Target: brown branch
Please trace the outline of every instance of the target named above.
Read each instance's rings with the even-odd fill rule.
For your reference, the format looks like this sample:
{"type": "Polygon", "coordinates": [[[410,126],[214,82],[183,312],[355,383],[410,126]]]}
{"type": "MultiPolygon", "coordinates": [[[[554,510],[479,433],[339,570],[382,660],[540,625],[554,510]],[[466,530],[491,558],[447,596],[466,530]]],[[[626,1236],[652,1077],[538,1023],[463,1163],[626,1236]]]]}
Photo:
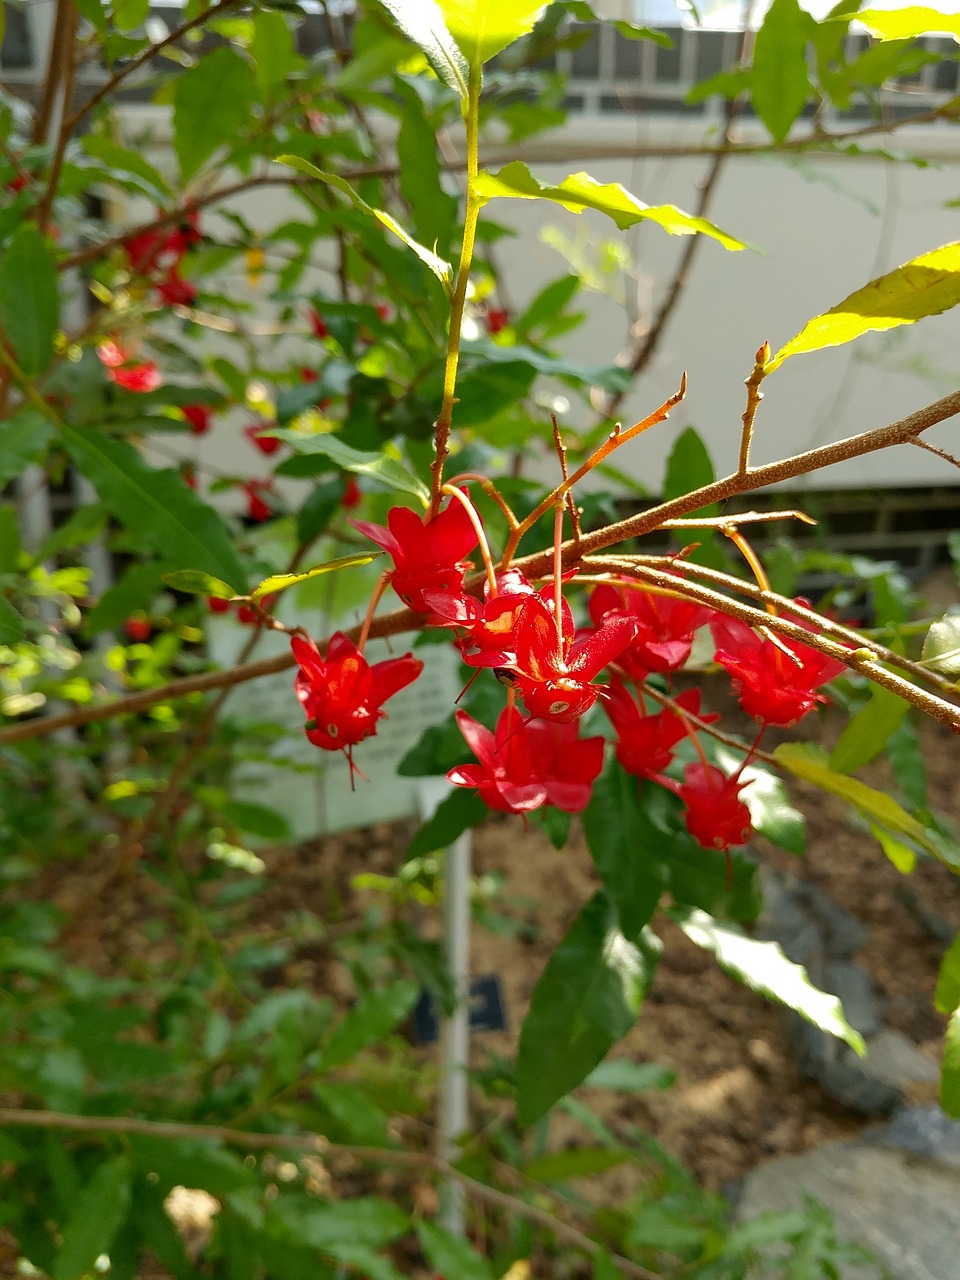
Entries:
{"type": "Polygon", "coordinates": [[[163,49],[176,42],[185,34],[240,3],[240,0],[218,0],[213,5],[173,30],[166,37],[144,50],[124,66],[112,74],[66,121],[67,130],[72,133],[80,121],[102,100],[117,89],[121,83],[148,63],[163,49]]]}
{"type": "MultiPolygon", "coordinates": [[[[604,1246],[560,1218],[517,1197],[462,1173],[447,1161],[430,1153],[332,1142],[321,1135],[287,1135],[250,1132],[219,1126],[154,1121],[114,1116],[82,1116],[43,1110],[0,1108],[0,1125],[100,1134],[137,1135],[160,1138],[214,1141],[251,1150],[290,1150],[325,1155],[339,1153],[364,1161],[409,1168],[427,1169],[461,1185],[470,1195],[533,1222],[591,1256],[598,1254],[604,1246]]],[[[657,1274],[615,1253],[611,1257],[623,1274],[638,1280],[662,1280],[657,1274]]]]}
{"type": "Polygon", "coordinates": [[[64,45],[65,25],[62,20],[64,9],[72,6],[71,0],[58,0],[56,13],[54,19],[42,96],[34,117],[32,138],[34,146],[40,146],[47,142],[47,137],[56,104],[57,94],[61,83],[64,58],[64,45]]]}
{"type": "Polygon", "coordinates": [[[36,222],[41,231],[45,229],[57,191],[67,146],[72,133],[72,125],[68,114],[72,103],[76,65],[76,54],[75,41],[79,15],[73,0],[59,0],[56,18],[58,34],[62,43],[62,54],[58,80],[62,83],[61,98],[61,117],[48,179],[44,192],[36,208],[36,222]]]}

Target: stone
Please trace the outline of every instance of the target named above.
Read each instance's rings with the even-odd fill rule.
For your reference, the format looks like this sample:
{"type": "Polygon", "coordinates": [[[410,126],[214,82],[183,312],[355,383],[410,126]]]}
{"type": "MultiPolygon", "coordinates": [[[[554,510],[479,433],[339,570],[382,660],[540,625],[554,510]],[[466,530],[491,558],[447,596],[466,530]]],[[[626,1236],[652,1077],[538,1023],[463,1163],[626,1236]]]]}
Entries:
{"type": "Polygon", "coordinates": [[[868,1041],[868,1054],[864,1067],[873,1076],[908,1093],[913,1085],[938,1085],[940,1072],[938,1064],[904,1035],[893,1029],[885,1028],[868,1041]]]}
{"type": "Polygon", "coordinates": [[[802,904],[799,891],[801,883],[797,877],[781,874],[761,866],[759,876],[764,902],[762,914],[753,929],[754,936],[763,940],[777,941],[790,959],[796,963],[806,963],[820,950],[822,941],[816,922],[802,904]]]}
{"type": "Polygon", "coordinates": [[[848,1022],[866,1038],[873,1036],[881,1029],[879,1003],[872,979],[865,970],[848,961],[831,961],[824,966],[820,985],[827,991],[840,998],[848,1022]]]}
{"type": "MultiPolygon", "coordinates": [[[[896,1280],[957,1280],[960,1233],[960,1172],[901,1150],[869,1144],[831,1143],[805,1154],[772,1159],[751,1171],[745,1179],[737,1211],[737,1220],[746,1223],[762,1213],[799,1208],[805,1194],[827,1205],[834,1216],[839,1238],[868,1247],[896,1280]]],[[[877,1268],[857,1265],[843,1269],[843,1280],[877,1280],[877,1268]]]]}
{"type": "Polygon", "coordinates": [[[802,881],[798,888],[799,898],[807,907],[823,936],[825,954],[832,960],[849,960],[858,949],[866,942],[869,932],[867,925],[854,917],[842,908],[818,885],[802,881]]]}
{"type": "Polygon", "coordinates": [[[950,1118],[936,1105],[902,1108],[886,1126],[872,1130],[864,1139],[927,1157],[960,1171],[960,1122],[950,1118]]]}

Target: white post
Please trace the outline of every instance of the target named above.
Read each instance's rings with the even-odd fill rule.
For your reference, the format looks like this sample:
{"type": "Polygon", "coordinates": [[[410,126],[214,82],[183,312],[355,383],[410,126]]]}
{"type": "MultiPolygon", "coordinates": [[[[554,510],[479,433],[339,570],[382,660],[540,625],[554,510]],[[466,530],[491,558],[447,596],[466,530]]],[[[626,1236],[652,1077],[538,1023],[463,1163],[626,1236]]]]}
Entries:
{"type": "MultiPolygon", "coordinates": [[[[471,835],[466,831],[445,851],[443,910],[445,951],[448,973],[457,1001],[453,1014],[444,1021],[442,1034],[439,1124],[440,1141],[438,1155],[445,1160],[455,1161],[459,1152],[458,1139],[468,1130],[469,990],[471,835]]],[[[458,1183],[447,1181],[444,1185],[439,1218],[442,1225],[458,1234],[464,1234],[465,1226],[463,1187],[458,1183]]],[[[441,779],[425,779],[420,789],[421,816],[428,817],[450,790],[441,779]]]]}

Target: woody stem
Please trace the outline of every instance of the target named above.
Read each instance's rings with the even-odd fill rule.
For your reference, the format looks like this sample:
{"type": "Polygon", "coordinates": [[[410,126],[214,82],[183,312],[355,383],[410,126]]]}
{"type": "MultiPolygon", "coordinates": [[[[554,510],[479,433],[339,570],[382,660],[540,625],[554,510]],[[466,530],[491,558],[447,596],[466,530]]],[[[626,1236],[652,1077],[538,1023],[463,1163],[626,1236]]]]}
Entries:
{"type": "Polygon", "coordinates": [[[445,493],[459,501],[464,508],[476,533],[487,577],[488,584],[491,597],[496,596],[497,592],[497,584],[495,570],[485,533],[479,515],[468,496],[453,484],[444,484],[441,489],[441,493],[445,493]]]}

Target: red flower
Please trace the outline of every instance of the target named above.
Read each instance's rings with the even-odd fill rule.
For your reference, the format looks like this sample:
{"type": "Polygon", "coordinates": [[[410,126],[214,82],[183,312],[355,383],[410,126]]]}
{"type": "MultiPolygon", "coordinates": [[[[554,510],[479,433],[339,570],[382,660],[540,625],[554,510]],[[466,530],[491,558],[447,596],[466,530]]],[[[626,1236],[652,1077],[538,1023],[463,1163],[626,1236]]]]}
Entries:
{"type": "Polygon", "coordinates": [[[197,290],[193,284],[181,278],[175,265],[168,270],[164,280],[156,285],[156,291],[161,302],[167,306],[181,305],[186,306],[191,306],[197,298],[197,290]]]}
{"type": "Polygon", "coordinates": [[[602,627],[614,618],[629,617],[637,622],[635,639],[617,661],[631,679],[642,682],[650,672],[668,672],[680,669],[690,656],[695,631],[712,617],[712,611],[694,603],[635,586],[617,586],[602,583],[591,594],[588,604],[588,611],[595,626],[602,627]]]}
{"type": "Polygon", "coordinates": [[[389,321],[391,317],[391,307],[387,304],[382,302],[376,304],[375,309],[380,319],[385,322],[389,321]]]}
{"type": "Polygon", "coordinates": [[[593,782],[603,766],[603,741],[601,737],[579,740],[575,725],[536,720],[524,721],[517,709],[508,705],[501,714],[494,734],[463,711],[457,711],[456,719],[466,742],[480,763],[457,766],[446,777],[455,785],[475,788],[490,809],[523,814],[549,803],[568,812],[580,812],[589,801],[593,782]]]}
{"type": "Polygon", "coordinates": [[[424,598],[431,611],[434,625],[458,627],[464,631],[458,641],[463,662],[480,667],[516,667],[514,636],[516,623],[525,599],[535,591],[519,571],[511,569],[497,575],[498,595],[490,596],[488,583],[484,589],[486,600],[482,603],[474,597],[459,592],[443,591],[424,591],[424,598]]]}
{"type": "Polygon", "coordinates": [[[270,483],[253,479],[246,482],[241,486],[246,494],[248,502],[247,517],[257,523],[265,522],[273,517],[273,508],[261,497],[262,493],[270,491],[270,483]]]}
{"type": "Polygon", "coordinates": [[[212,413],[205,405],[183,405],[181,412],[190,426],[191,433],[195,435],[202,435],[207,433],[210,429],[212,413]]]}
{"type": "Polygon", "coordinates": [[[728,671],[739,691],[740,704],[746,713],[763,723],[788,727],[796,723],[819,703],[827,702],[825,696],[816,692],[817,687],[833,679],[845,670],[844,664],[800,642],[778,638],[778,644],[759,635],[745,623],[725,615],[715,615],[710,624],[716,648],[715,660],[728,671]]]}
{"type": "Polygon", "coordinates": [[[637,624],[630,618],[615,618],[574,644],[574,622],[566,603],[561,601],[562,634],[558,638],[552,587],[527,597],[516,620],[514,636],[516,687],[532,715],[559,721],[572,721],[591,708],[602,688],[590,683],[599,672],[621,654],[633,637],[637,624]]]}
{"type": "Polygon", "coordinates": [[[146,275],[156,270],[165,269],[173,273],[189,248],[203,240],[199,227],[199,211],[193,208],[177,226],[172,227],[166,226],[150,229],[126,239],[123,245],[131,271],[140,275],[146,275]]]}
{"type": "Polygon", "coordinates": [[[509,322],[509,313],[506,309],[489,308],[486,313],[485,320],[487,331],[490,336],[495,336],[505,328],[509,322]]]}
{"type": "Polygon", "coordinates": [[[130,391],[140,393],[154,391],[162,385],[163,378],[155,361],[148,361],[133,365],[124,365],[129,356],[114,341],[108,340],[97,346],[97,354],[105,368],[107,377],[118,385],[130,391]]]}
{"type": "Polygon", "coordinates": [[[340,631],[330,637],[325,658],[321,655],[315,643],[299,636],[292,636],[291,647],[300,669],[295,682],[295,692],[307,716],[306,735],[313,744],[325,750],[344,750],[353,772],[351,747],[376,733],[377,722],[386,715],[381,709],[383,703],[418,677],[424,664],[410,654],[369,665],[353,641],[340,631]]]}
{"type": "Polygon", "coordinates": [[[341,507],[348,510],[356,508],[361,503],[363,496],[362,491],[355,476],[350,475],[345,485],[341,499],[341,507]]]}
{"type": "Polygon", "coordinates": [[[207,606],[210,612],[217,614],[229,612],[231,608],[231,604],[229,600],[224,599],[217,597],[207,597],[207,606]]]}
{"type": "Polygon", "coordinates": [[[402,506],[389,510],[387,527],[361,521],[351,521],[354,527],[386,551],[395,561],[390,580],[402,601],[416,611],[427,612],[430,607],[424,598],[424,591],[460,591],[469,564],[462,559],[478,545],[477,533],[460,501],[451,499],[447,506],[431,519],[402,506]]]}
{"type": "Polygon", "coordinates": [[[317,309],[311,307],[308,312],[308,316],[313,331],[318,339],[323,339],[329,336],[329,331],[320,314],[317,309]]]}
{"type": "Polygon", "coordinates": [[[26,173],[20,173],[6,183],[6,189],[16,194],[24,190],[30,180],[26,173]]]}
{"type": "Polygon", "coordinates": [[[156,267],[159,258],[166,249],[169,235],[163,230],[156,229],[146,231],[126,239],[123,244],[131,271],[137,274],[147,274],[156,267]]]}
{"type": "Polygon", "coordinates": [[[97,355],[103,365],[109,369],[119,368],[127,358],[127,354],[118,345],[115,341],[108,339],[97,346],[97,355]]]}
{"type": "Polygon", "coordinates": [[[739,792],[748,784],[739,782],[736,777],[728,777],[717,767],[697,762],[686,766],[683,785],[662,778],[686,805],[685,822],[690,833],[703,848],[727,851],[732,847],[746,843],[752,832],[749,808],[739,797],[739,792]]]}
{"type": "Polygon", "coordinates": [[[300,370],[301,381],[305,383],[311,383],[319,381],[319,373],[314,369],[304,366],[300,370]]]}
{"type": "MultiPolygon", "coordinates": [[[[669,766],[674,748],[688,733],[683,717],[669,707],[653,715],[645,714],[622,682],[616,679],[611,685],[603,706],[617,733],[616,754],[621,765],[628,773],[640,777],[654,777],[669,766]]],[[[673,700],[681,709],[709,723],[720,718],[715,714],[700,714],[700,690],[688,690],[673,700]]]]}
{"type": "Polygon", "coordinates": [[[262,453],[269,456],[276,452],[282,445],[282,441],[275,437],[269,436],[261,436],[259,432],[271,429],[275,424],[251,424],[245,428],[243,433],[250,442],[262,453]]]}
{"type": "Polygon", "coordinates": [[[125,620],[123,624],[123,630],[132,642],[143,642],[148,641],[152,633],[152,625],[145,619],[132,617],[125,620]]]}

